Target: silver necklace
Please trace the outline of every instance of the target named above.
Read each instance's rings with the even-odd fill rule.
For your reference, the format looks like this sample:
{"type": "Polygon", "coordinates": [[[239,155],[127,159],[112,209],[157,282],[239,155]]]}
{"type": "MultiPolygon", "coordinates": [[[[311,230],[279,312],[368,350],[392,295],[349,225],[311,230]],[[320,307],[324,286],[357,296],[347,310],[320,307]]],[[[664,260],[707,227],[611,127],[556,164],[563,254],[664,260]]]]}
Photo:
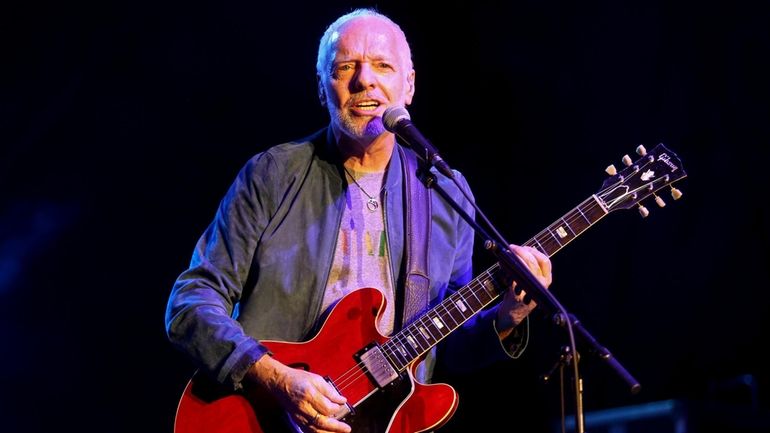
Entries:
{"type": "MultiPolygon", "coordinates": [[[[379,207],[379,203],[377,199],[364,190],[364,189],[347,169],[344,165],[343,168],[348,176],[352,179],[355,184],[368,198],[366,205],[367,209],[371,212],[375,212],[379,207]]],[[[382,187],[377,195],[379,196],[385,188],[384,181],[382,187]]]]}

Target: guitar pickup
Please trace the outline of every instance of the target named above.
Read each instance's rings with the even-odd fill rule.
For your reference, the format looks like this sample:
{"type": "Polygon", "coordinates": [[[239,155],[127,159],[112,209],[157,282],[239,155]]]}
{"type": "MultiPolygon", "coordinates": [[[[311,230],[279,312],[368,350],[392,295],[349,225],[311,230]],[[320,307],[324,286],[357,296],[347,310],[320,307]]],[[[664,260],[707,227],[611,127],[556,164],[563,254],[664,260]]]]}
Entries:
{"type": "Polygon", "coordinates": [[[359,358],[369,375],[380,388],[383,388],[397,378],[399,373],[395,370],[387,359],[379,346],[375,344],[364,351],[359,358]]]}

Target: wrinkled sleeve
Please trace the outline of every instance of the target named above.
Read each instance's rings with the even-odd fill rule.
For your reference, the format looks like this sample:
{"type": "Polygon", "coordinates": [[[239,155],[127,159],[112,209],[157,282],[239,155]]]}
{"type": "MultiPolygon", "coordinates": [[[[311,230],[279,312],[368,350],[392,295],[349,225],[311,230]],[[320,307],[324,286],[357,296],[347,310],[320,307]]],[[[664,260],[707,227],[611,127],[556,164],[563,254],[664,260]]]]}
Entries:
{"type": "MultiPolygon", "coordinates": [[[[436,366],[447,373],[462,373],[487,366],[495,362],[519,357],[525,348],[528,337],[528,319],[518,325],[506,339],[500,339],[495,326],[498,303],[492,305],[477,313],[451,334],[437,347],[436,366]]],[[[449,285],[441,299],[445,299],[459,289],[470,282],[474,278],[472,260],[475,231],[464,219],[458,218],[458,246],[455,251],[453,272],[449,285]]],[[[459,191],[457,200],[464,204],[464,209],[471,217],[475,216],[474,208],[468,201],[461,198],[462,194],[459,191]]],[[[460,185],[473,197],[467,180],[456,172],[460,185]]]]}
{"type": "Polygon", "coordinates": [[[250,271],[256,246],[274,207],[271,177],[280,172],[269,154],[263,153],[252,158],[240,171],[221,202],[214,219],[197,243],[188,269],[181,273],[174,284],[168,301],[165,318],[167,336],[173,345],[191,358],[196,365],[224,384],[237,389],[251,364],[267,353],[267,348],[246,334],[234,316],[250,271]]]}

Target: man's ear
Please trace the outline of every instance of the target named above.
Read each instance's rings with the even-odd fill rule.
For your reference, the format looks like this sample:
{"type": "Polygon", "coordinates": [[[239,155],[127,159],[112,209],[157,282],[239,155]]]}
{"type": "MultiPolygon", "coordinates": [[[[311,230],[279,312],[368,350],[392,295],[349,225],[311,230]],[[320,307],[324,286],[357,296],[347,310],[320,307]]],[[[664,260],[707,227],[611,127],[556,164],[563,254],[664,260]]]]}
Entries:
{"type": "Polygon", "coordinates": [[[322,107],[326,107],[326,94],[323,82],[319,73],[316,76],[317,80],[318,92],[318,96],[322,107]]]}
{"type": "Polygon", "coordinates": [[[405,99],[405,104],[410,105],[412,101],[414,95],[415,89],[415,71],[411,70],[407,77],[407,84],[408,86],[405,99]]]}

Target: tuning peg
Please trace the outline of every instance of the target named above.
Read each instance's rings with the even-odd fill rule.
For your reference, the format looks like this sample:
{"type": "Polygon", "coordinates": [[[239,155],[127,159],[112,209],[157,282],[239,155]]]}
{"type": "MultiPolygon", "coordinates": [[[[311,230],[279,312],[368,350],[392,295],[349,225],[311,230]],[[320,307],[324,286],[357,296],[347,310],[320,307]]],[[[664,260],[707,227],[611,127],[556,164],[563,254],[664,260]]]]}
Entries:
{"type": "Polygon", "coordinates": [[[683,194],[682,193],[679,189],[672,187],[671,188],[671,194],[674,200],[677,200],[681,198],[683,194]]]}
{"type": "Polygon", "coordinates": [[[617,174],[617,171],[614,165],[610,165],[606,167],[605,172],[609,174],[611,176],[613,176],[617,174]]]}
{"type": "Polygon", "coordinates": [[[640,204],[638,209],[641,216],[646,218],[649,214],[649,213],[648,209],[644,206],[640,204]]]}
{"type": "Polygon", "coordinates": [[[641,156],[645,156],[647,153],[646,148],[643,146],[645,145],[640,144],[636,149],[636,153],[641,156]]]}
{"type": "Polygon", "coordinates": [[[657,195],[654,195],[656,204],[660,207],[662,208],[665,207],[666,203],[665,202],[662,198],[657,195]]]}
{"type": "Polygon", "coordinates": [[[631,166],[633,162],[632,162],[631,158],[627,155],[624,155],[622,159],[623,163],[627,166],[631,166]]]}

